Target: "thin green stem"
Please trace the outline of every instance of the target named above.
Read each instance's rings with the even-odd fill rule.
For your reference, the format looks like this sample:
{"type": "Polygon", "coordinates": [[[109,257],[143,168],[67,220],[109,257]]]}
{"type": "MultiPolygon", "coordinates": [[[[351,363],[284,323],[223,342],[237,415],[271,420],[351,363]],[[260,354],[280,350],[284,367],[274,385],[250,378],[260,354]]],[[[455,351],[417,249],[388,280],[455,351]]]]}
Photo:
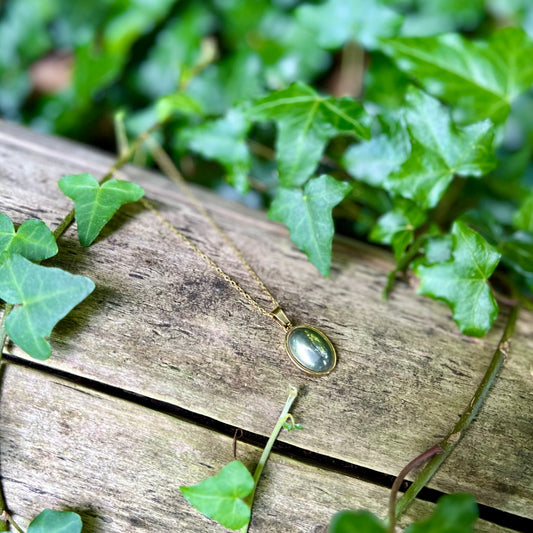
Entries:
{"type": "MultiPolygon", "coordinates": [[[[287,419],[291,417],[289,411],[297,396],[298,392],[295,387],[291,387],[291,391],[288,397],[285,405],[265,447],[253,475],[254,483],[254,488],[248,497],[244,501],[252,507],[256,489],[259,481],[259,480],[275,442],[287,419]]],[[[250,523],[250,522],[240,530],[243,533],[247,533],[250,523]]]]}
{"type": "Polygon", "coordinates": [[[11,311],[14,305],[6,303],[0,324],[0,366],[2,362],[3,350],[6,343],[7,335],[5,327],[6,320],[8,315],[11,311]]]}
{"type": "Polygon", "coordinates": [[[430,480],[461,439],[464,433],[477,415],[503,364],[510,351],[510,345],[519,313],[519,306],[513,306],[510,311],[503,333],[489,365],[471,400],[459,420],[450,432],[439,444],[444,453],[434,456],[416,478],[409,488],[396,504],[395,513],[396,517],[401,516],[420,491],[430,480]]]}
{"type": "Polygon", "coordinates": [[[0,510],[2,511],[0,515],[0,532],[5,532],[9,531],[9,523],[6,518],[7,516],[5,498],[4,500],[3,492],[1,486],[0,487],[0,510]]]}
{"type": "Polygon", "coordinates": [[[125,126],[124,119],[125,115],[124,111],[120,111],[114,114],[114,128],[117,147],[119,156],[123,154],[127,151],[128,147],[128,139],[125,126]]]}
{"type": "MultiPolygon", "coordinates": [[[[18,525],[11,516],[5,509],[0,515],[0,520],[4,521],[7,523],[5,524],[10,523],[16,529],[18,533],[24,533],[24,531],[18,525]]],[[[8,531],[8,529],[6,529],[2,531],[8,531]]]]}
{"type": "MultiPolygon", "coordinates": [[[[102,184],[108,181],[113,177],[114,173],[128,163],[135,152],[147,138],[163,124],[163,122],[157,122],[144,132],[134,139],[127,150],[120,154],[107,173],[98,183],[102,184]]],[[[63,234],[73,221],[75,216],[75,211],[73,208],[62,220],[54,231],[53,234],[56,240],[63,234]]]]}
{"type": "Polygon", "coordinates": [[[436,207],[435,207],[431,216],[432,221],[440,227],[448,227],[451,221],[455,220],[458,201],[459,197],[467,182],[467,180],[459,176],[455,176],[452,182],[439,202],[436,207]]]}
{"type": "Polygon", "coordinates": [[[420,234],[411,245],[398,261],[394,269],[387,275],[387,283],[383,293],[383,299],[386,299],[388,294],[392,290],[395,280],[396,274],[399,272],[404,272],[419,252],[421,247],[429,236],[425,232],[420,234]]]}

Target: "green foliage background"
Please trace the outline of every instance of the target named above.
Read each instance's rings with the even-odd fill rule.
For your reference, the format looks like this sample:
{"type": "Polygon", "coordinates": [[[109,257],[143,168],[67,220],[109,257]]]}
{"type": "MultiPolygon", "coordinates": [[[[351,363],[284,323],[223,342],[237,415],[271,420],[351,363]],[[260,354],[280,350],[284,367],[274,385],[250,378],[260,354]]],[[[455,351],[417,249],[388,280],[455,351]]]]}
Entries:
{"type": "MultiPolygon", "coordinates": [[[[530,155],[533,147],[533,61],[533,4],[528,0],[336,0],[309,3],[291,0],[125,1],[20,0],[0,3],[0,113],[36,128],[114,149],[114,115],[122,111],[129,135],[135,136],[159,120],[166,122],[157,134],[186,177],[256,207],[270,208],[270,217],[286,223],[295,242],[323,274],[329,274],[333,225],[345,233],[392,247],[400,272],[414,263],[423,293],[446,302],[463,332],[481,336],[491,327],[499,310],[494,295],[520,300],[530,307],[533,290],[533,175],[530,155]],[[52,79],[66,73],[62,87],[51,88],[38,77],[44,66],[50,68],[52,79]]],[[[138,154],[137,161],[151,164],[147,155],[138,154]]]]}

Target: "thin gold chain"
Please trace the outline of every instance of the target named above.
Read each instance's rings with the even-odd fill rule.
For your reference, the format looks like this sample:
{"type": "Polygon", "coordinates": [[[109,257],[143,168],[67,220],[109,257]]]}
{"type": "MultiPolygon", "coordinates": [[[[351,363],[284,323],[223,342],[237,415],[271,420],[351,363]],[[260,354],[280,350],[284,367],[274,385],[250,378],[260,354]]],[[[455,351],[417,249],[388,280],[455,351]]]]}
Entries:
{"type": "MultiPolygon", "coordinates": [[[[140,199],[144,206],[152,211],[157,218],[196,253],[247,300],[257,310],[263,314],[274,318],[279,322],[276,316],[276,311],[281,309],[279,304],[230,238],[215,221],[195,196],[178,169],[163,148],[151,138],[147,138],[146,142],[157,164],[166,175],[179,185],[197,209],[207,220],[233,251],[263,292],[274,305],[274,311],[268,311],[253,298],[229,275],[223,270],[206,254],[195,244],[172,224],[155,208],[153,204],[144,198],[140,199]]],[[[281,325],[285,328],[289,324],[281,325]]]]}

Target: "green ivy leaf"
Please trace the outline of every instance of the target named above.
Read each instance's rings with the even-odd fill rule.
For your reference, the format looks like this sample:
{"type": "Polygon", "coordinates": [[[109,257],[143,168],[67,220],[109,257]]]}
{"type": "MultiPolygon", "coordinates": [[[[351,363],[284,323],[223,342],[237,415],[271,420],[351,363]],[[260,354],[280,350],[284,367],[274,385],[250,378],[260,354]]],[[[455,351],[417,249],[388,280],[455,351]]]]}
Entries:
{"type": "Polygon", "coordinates": [[[163,122],[176,115],[188,115],[186,116],[202,115],[203,112],[201,104],[189,95],[182,92],[177,92],[160,97],[155,103],[157,116],[159,121],[163,122]]]}
{"type": "Polygon", "coordinates": [[[388,176],[402,165],[409,156],[411,149],[410,141],[405,122],[402,117],[390,115],[379,117],[383,133],[373,136],[370,140],[351,145],[343,155],[342,162],[347,171],[355,178],[376,187],[383,187],[388,176]]]}
{"type": "MultiPolygon", "coordinates": [[[[460,216],[460,220],[484,237],[490,244],[495,245],[502,241],[505,237],[506,232],[503,227],[508,225],[510,221],[510,206],[506,205],[502,210],[502,204],[498,202],[491,205],[491,199],[487,198],[486,206],[480,206],[477,208],[468,210],[460,216]]],[[[493,181],[488,178],[487,182],[493,181]]],[[[485,185],[482,182],[481,186],[485,185]]]]}
{"type": "Polygon", "coordinates": [[[318,165],[327,141],[338,134],[352,134],[366,139],[370,137],[369,118],[361,105],[351,98],[320,97],[311,87],[301,83],[296,83],[283,90],[276,91],[257,102],[249,111],[251,118],[258,120],[274,120],[279,128],[276,143],[276,151],[279,166],[280,182],[283,187],[291,187],[303,185],[318,165]]]}
{"type": "Polygon", "coordinates": [[[415,273],[422,279],[418,292],[447,303],[453,311],[453,317],[462,332],[474,336],[483,336],[491,327],[498,314],[498,306],[491,292],[487,282],[500,260],[500,254],[477,233],[469,228],[462,222],[455,222],[452,229],[453,247],[451,260],[434,264],[429,266],[420,264],[415,268],[415,273]]]}
{"type": "Polygon", "coordinates": [[[379,52],[375,52],[370,55],[370,63],[364,74],[364,91],[365,99],[375,103],[383,108],[390,109],[397,109],[403,106],[405,94],[411,83],[407,75],[398,68],[391,58],[379,52]]]}
{"type": "Polygon", "coordinates": [[[386,533],[387,529],[384,523],[372,513],[364,510],[358,511],[349,511],[345,510],[337,513],[333,516],[328,529],[328,533],[386,533]]]}
{"type": "Polygon", "coordinates": [[[284,87],[297,80],[304,81],[314,79],[330,65],[330,57],[316,42],[307,28],[295,17],[293,12],[287,10],[288,4],[283,6],[278,2],[258,0],[253,2],[231,1],[217,2],[217,15],[220,25],[221,41],[232,49],[247,49],[257,54],[263,64],[261,77],[268,87],[284,87]]]}
{"type": "Polygon", "coordinates": [[[408,107],[404,114],[411,139],[412,153],[399,170],[389,175],[383,186],[388,190],[415,201],[421,208],[431,208],[437,204],[455,175],[480,177],[496,166],[497,161],[493,153],[492,143],[494,134],[491,122],[487,120],[461,128],[457,127],[451,122],[449,114],[437,100],[417,89],[411,88],[407,94],[408,107]]]}
{"type": "Polygon", "coordinates": [[[78,236],[82,246],[89,246],[120,207],[124,204],[137,201],[144,195],[144,190],[136,184],[121,180],[112,179],[99,186],[98,182],[91,174],[78,174],[66,176],[60,179],[58,184],[62,192],[74,201],[78,236]]]}
{"type": "Polygon", "coordinates": [[[524,200],[519,209],[515,214],[513,218],[513,224],[517,229],[527,231],[533,233],[533,193],[524,200]]]}
{"type": "Polygon", "coordinates": [[[238,461],[233,461],[221,469],[216,475],[208,478],[193,486],[181,486],[180,490],[187,501],[203,514],[230,529],[238,529],[244,526],[249,522],[251,513],[250,506],[242,500],[252,492],[254,485],[254,479],[242,462],[238,461]]]}
{"type": "Polygon", "coordinates": [[[351,189],[351,184],[339,181],[328,175],[322,175],[310,180],[303,189],[297,188],[280,188],[277,195],[270,208],[269,215],[271,219],[283,222],[289,229],[292,241],[302,250],[306,253],[310,260],[324,276],[328,276],[330,270],[332,241],[334,233],[334,227],[332,215],[332,209],[344,199],[351,189]]]}
{"type": "Polygon", "coordinates": [[[367,0],[363,3],[359,0],[329,0],[319,5],[303,5],[296,11],[296,15],[300,20],[313,34],[320,46],[329,49],[339,48],[347,41],[354,40],[362,44],[365,48],[373,49],[378,47],[380,38],[391,37],[397,34],[403,20],[402,16],[388,7],[378,0],[367,0]]]}
{"type": "MultiPolygon", "coordinates": [[[[115,80],[127,63],[131,47],[138,38],[146,32],[151,30],[157,22],[164,18],[173,4],[173,0],[155,0],[150,2],[127,2],[107,12],[107,16],[103,16],[101,21],[92,24],[83,31],[78,31],[74,40],[76,44],[75,57],[72,79],[73,90],[72,94],[79,105],[86,106],[91,104],[91,96],[115,80]]],[[[90,13],[90,18],[94,21],[94,14],[90,13]]],[[[72,105],[72,100],[68,99],[68,104],[72,105]]],[[[66,110],[72,115],[72,109],[66,110]]],[[[83,16],[79,11],[77,16],[83,16]]],[[[72,27],[70,31],[77,32],[72,27]]]]}
{"type": "Polygon", "coordinates": [[[444,235],[437,235],[430,238],[425,242],[424,263],[427,265],[445,262],[451,259],[452,255],[453,241],[452,235],[448,234],[444,235]]]}
{"type": "Polygon", "coordinates": [[[384,45],[384,50],[395,59],[399,67],[417,80],[428,92],[449,103],[460,110],[460,114],[457,118],[462,122],[471,122],[489,117],[496,123],[503,122],[509,114],[511,102],[522,92],[529,88],[533,82],[533,64],[530,59],[533,54],[533,42],[523,30],[518,28],[504,28],[494,33],[489,41],[470,41],[455,32],[432,37],[398,38],[387,40],[384,45]]]}
{"type": "Polygon", "coordinates": [[[82,529],[82,521],[80,517],[77,513],[64,511],[53,511],[49,509],[45,509],[28,525],[27,533],[80,533],[82,529]]]}
{"type": "Polygon", "coordinates": [[[21,255],[32,261],[40,261],[51,257],[57,254],[58,250],[54,236],[44,222],[34,219],[27,220],[22,223],[16,232],[12,222],[7,215],[0,213],[0,254],[5,253],[9,255],[16,253],[21,255]]]}
{"type": "Polygon", "coordinates": [[[49,337],[56,323],[64,317],[94,290],[94,282],[83,276],[74,275],[57,268],[49,268],[34,264],[18,254],[13,254],[0,268],[0,298],[6,302],[16,306],[8,315],[5,324],[7,333],[12,341],[31,356],[43,360],[51,355],[51,347],[44,337],[49,337]]]}
{"type": "MultiPolygon", "coordinates": [[[[105,16],[101,22],[83,32],[78,32],[75,41],[76,45],[72,79],[72,92],[68,96],[73,96],[78,106],[87,109],[92,105],[91,97],[114,81],[125,67],[129,58],[131,47],[138,38],[146,32],[151,30],[156,24],[166,16],[173,2],[172,0],[156,0],[151,2],[128,2],[118,5],[105,16]]],[[[72,97],[62,103],[63,113],[73,114],[72,105],[72,97]]]]}
{"type": "Polygon", "coordinates": [[[419,521],[409,526],[404,533],[474,533],[473,524],[477,521],[479,514],[478,508],[474,498],[471,494],[459,493],[453,494],[442,496],[439,500],[435,509],[430,517],[424,520],[419,521]]]}
{"type": "Polygon", "coordinates": [[[177,87],[185,84],[195,72],[195,67],[204,62],[202,42],[204,36],[213,31],[217,19],[205,3],[192,3],[180,11],[178,16],[167,17],[164,27],[158,32],[156,41],[149,49],[145,59],[140,64],[135,66],[134,75],[136,86],[151,100],[176,90],[177,87]]]}
{"type": "Polygon", "coordinates": [[[371,241],[377,242],[383,244],[391,244],[395,255],[396,259],[400,257],[406,248],[413,240],[414,234],[414,230],[422,224],[426,219],[426,213],[409,200],[398,199],[395,204],[392,210],[380,217],[371,232],[369,237],[371,241]]]}
{"type": "Polygon", "coordinates": [[[459,28],[472,31],[486,15],[485,10],[485,0],[469,0],[467,3],[462,0],[442,0],[420,1],[416,0],[416,10],[410,10],[402,27],[402,35],[407,36],[416,36],[435,35],[441,33],[452,31],[459,28]]]}
{"type": "Polygon", "coordinates": [[[290,432],[290,431],[297,430],[304,430],[304,428],[302,424],[289,422],[287,421],[288,422],[284,422],[283,427],[285,429],[290,432]]]}
{"type": "Polygon", "coordinates": [[[263,78],[263,65],[259,55],[243,47],[237,52],[221,59],[220,62],[210,65],[199,74],[192,78],[185,92],[191,95],[200,103],[205,114],[212,115],[222,114],[239,101],[256,98],[264,93],[263,78]],[[242,80],[247,80],[244,84],[242,80]]]}
{"type": "Polygon", "coordinates": [[[179,135],[179,141],[184,144],[190,149],[209,159],[214,159],[223,165],[227,172],[227,180],[241,192],[245,193],[249,188],[248,176],[251,165],[251,160],[246,141],[247,134],[250,127],[250,123],[243,112],[237,109],[231,109],[220,119],[205,122],[199,126],[183,129],[179,135]]]}
{"type": "Polygon", "coordinates": [[[498,249],[502,254],[502,262],[519,274],[529,280],[530,283],[533,282],[533,234],[519,230],[499,244],[498,249]]]}

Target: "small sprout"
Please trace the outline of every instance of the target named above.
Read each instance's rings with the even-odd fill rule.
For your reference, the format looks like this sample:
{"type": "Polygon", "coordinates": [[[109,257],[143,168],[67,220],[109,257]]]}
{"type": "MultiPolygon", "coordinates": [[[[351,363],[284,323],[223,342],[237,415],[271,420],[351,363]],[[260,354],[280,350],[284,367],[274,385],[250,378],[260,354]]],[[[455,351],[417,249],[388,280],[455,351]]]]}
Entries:
{"type": "Polygon", "coordinates": [[[303,425],[299,424],[300,423],[295,423],[293,416],[289,414],[288,413],[286,421],[283,423],[283,427],[288,431],[297,430],[302,430],[304,429],[303,425]]]}

